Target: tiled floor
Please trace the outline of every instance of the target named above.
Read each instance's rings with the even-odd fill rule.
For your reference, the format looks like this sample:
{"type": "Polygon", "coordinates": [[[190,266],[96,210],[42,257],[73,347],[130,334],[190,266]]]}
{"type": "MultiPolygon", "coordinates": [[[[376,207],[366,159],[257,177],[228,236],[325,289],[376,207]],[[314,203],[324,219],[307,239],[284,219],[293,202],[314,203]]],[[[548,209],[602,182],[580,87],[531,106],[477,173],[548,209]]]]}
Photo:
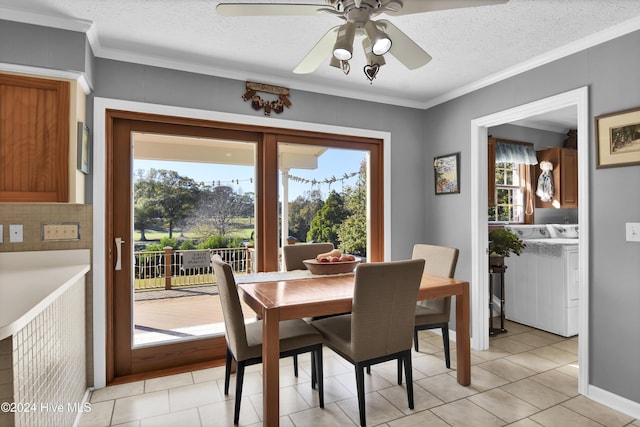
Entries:
{"type": "MultiPolygon", "coordinates": [[[[639,421],[589,400],[577,393],[577,338],[567,339],[509,322],[505,325],[509,332],[491,339],[491,350],[480,352],[472,351],[472,386],[466,387],[457,384],[454,370],[449,370],[444,366],[441,337],[428,331],[421,332],[420,353],[413,354],[415,410],[408,410],[405,387],[395,384],[396,366],[394,362],[373,366],[371,376],[365,379],[368,426],[398,427],[421,426],[497,426],[510,425],[519,427],[540,426],[627,426],[640,427],[639,421]]],[[[167,426],[232,426],[234,375],[229,396],[223,394],[224,368],[220,367],[114,386],[95,391],[91,395],[92,412],[81,415],[80,426],[129,426],[144,427],[167,426]]],[[[310,388],[309,356],[301,358],[301,371],[297,380],[293,375],[291,358],[281,360],[281,426],[358,426],[358,414],[353,367],[331,351],[324,349],[325,409],[319,409],[317,393],[310,388]]],[[[245,377],[240,423],[244,426],[260,426],[262,417],[262,391],[261,364],[248,368],[245,377]]],[[[455,369],[455,350],[452,349],[452,364],[455,369]]]]}

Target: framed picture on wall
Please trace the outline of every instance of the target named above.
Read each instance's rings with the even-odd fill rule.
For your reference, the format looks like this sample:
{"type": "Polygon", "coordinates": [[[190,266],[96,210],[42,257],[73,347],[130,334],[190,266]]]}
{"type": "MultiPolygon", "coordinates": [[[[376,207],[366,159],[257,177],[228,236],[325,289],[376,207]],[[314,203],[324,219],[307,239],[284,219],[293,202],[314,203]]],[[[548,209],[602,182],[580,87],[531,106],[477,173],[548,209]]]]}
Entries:
{"type": "Polygon", "coordinates": [[[597,168],[636,165],[640,164],[640,108],[639,108],[607,114],[595,117],[597,152],[597,168]]]}
{"type": "Polygon", "coordinates": [[[459,166],[460,156],[460,152],[434,158],[435,191],[436,195],[460,193],[460,170],[459,166]]]}
{"type": "Polygon", "coordinates": [[[90,137],[90,132],[88,126],[82,122],[78,122],[77,131],[77,168],[85,174],[89,174],[90,170],[91,144],[90,137]]]}

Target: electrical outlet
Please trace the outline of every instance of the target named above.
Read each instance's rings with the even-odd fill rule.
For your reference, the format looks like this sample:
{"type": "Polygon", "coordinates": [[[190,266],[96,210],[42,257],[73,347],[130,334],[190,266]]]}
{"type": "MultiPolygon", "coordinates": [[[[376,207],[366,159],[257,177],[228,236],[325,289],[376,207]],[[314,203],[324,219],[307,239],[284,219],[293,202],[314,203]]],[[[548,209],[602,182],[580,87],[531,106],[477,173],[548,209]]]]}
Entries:
{"type": "Polygon", "coordinates": [[[9,227],[9,241],[12,243],[18,243],[23,242],[23,225],[21,224],[10,224],[9,227]]]}
{"type": "Polygon", "coordinates": [[[640,223],[626,223],[626,241],[629,242],[640,242],[640,223]]]}

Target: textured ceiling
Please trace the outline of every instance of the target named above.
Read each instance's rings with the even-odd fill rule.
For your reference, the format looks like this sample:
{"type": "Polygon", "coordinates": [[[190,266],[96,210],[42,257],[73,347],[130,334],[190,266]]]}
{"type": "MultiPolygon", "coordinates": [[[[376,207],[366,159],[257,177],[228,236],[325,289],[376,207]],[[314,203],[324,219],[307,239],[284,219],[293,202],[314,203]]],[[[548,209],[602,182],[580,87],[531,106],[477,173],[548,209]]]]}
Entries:
{"type": "MultiPolygon", "coordinates": [[[[328,65],[329,59],[312,74],[296,75],[291,71],[328,29],[343,22],[331,16],[289,17],[220,17],[214,10],[219,1],[197,0],[0,0],[0,18],[71,29],[87,28],[96,56],[162,66],[244,80],[252,80],[298,89],[424,108],[514,73],[601,41],[640,28],[640,0],[510,0],[507,4],[427,13],[397,17],[379,16],[393,22],[433,57],[432,61],[420,69],[409,71],[389,55],[372,85],[362,71],[365,55],[357,48],[349,76],[328,65]]],[[[323,0],[273,0],[272,3],[323,3],[323,0]]]]}

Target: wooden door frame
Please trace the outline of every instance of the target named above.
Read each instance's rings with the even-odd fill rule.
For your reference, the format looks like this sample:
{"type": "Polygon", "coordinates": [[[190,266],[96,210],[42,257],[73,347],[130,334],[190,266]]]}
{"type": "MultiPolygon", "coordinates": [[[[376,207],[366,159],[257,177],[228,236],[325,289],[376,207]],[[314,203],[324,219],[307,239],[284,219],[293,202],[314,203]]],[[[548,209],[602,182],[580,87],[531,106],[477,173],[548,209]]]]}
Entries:
{"type": "MultiPolygon", "coordinates": [[[[214,338],[162,345],[162,351],[158,352],[158,346],[131,349],[130,329],[132,321],[131,312],[126,310],[132,304],[130,292],[117,289],[114,285],[115,276],[111,267],[114,263],[113,255],[114,227],[118,221],[114,216],[114,178],[125,176],[129,179],[132,175],[129,164],[124,165],[114,161],[115,151],[130,150],[131,133],[135,131],[218,138],[232,138],[257,143],[257,213],[256,233],[258,245],[258,264],[260,271],[277,270],[278,227],[266,226],[278,220],[278,186],[273,184],[278,182],[277,142],[303,143],[344,148],[355,148],[369,151],[370,191],[372,211],[369,216],[370,235],[375,235],[370,244],[370,261],[381,261],[385,259],[384,226],[384,139],[268,127],[129,111],[106,109],[105,114],[105,178],[105,224],[106,336],[106,382],[110,383],[116,378],[150,370],[155,370],[173,367],[177,364],[192,364],[211,359],[211,354],[218,354],[221,360],[224,356],[224,342],[214,338]]],[[[123,251],[123,257],[130,257],[130,244],[123,251]]],[[[126,218],[127,224],[121,225],[124,229],[130,229],[130,218],[126,218]]]]}

